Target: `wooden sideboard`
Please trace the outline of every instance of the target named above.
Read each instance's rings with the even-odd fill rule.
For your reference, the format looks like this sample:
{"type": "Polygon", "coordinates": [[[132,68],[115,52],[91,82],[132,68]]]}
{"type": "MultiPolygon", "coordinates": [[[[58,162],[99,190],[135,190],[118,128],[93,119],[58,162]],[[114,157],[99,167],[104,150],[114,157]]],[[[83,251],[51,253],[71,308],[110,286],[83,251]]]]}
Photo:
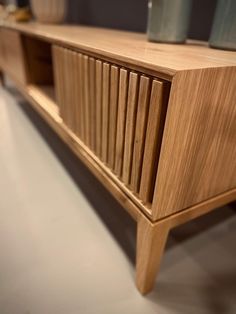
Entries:
{"type": "Polygon", "coordinates": [[[197,217],[236,199],[236,52],[209,49],[205,43],[191,42],[185,45],[175,45],[148,43],[144,34],[140,34],[87,27],[44,25],[34,23],[20,24],[7,22],[0,25],[0,63],[1,71],[10,76],[18,88],[33,107],[132,216],[137,222],[136,284],[143,295],[152,289],[164,249],[169,230],[174,227],[197,217]]]}

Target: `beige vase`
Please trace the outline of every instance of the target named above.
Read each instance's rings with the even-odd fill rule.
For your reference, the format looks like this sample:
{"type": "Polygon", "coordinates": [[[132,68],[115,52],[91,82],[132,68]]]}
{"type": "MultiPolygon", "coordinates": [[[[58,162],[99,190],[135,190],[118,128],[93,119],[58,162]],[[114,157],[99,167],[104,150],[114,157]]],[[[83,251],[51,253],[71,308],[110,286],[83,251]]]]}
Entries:
{"type": "Polygon", "coordinates": [[[66,0],[31,0],[31,7],[34,15],[38,22],[45,23],[62,23],[64,20],[66,12],[66,0]]]}

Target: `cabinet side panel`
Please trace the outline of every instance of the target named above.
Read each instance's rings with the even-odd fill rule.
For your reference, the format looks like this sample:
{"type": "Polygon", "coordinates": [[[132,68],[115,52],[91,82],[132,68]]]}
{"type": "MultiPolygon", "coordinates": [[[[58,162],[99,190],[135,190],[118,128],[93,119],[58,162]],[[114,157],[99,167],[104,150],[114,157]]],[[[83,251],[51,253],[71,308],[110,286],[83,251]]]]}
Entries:
{"type": "Polygon", "coordinates": [[[179,211],[236,187],[236,104],[236,68],[228,67],[227,68],[207,69],[180,72],[173,78],[166,120],[155,188],[154,199],[152,207],[154,220],[179,211]]]}

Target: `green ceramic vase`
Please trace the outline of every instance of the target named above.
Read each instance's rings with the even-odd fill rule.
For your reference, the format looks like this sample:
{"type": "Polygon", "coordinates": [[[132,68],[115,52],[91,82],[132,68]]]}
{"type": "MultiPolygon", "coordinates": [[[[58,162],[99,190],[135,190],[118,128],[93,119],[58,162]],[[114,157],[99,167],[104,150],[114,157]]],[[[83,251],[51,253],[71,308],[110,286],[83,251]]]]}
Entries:
{"type": "Polygon", "coordinates": [[[187,36],[192,0],[149,0],[148,26],[147,30],[148,40],[151,41],[163,42],[176,43],[182,43],[186,41],[187,36]]]}
{"type": "Polygon", "coordinates": [[[218,0],[217,6],[214,18],[213,25],[209,42],[210,46],[216,48],[231,50],[236,50],[236,0],[218,0]]]}

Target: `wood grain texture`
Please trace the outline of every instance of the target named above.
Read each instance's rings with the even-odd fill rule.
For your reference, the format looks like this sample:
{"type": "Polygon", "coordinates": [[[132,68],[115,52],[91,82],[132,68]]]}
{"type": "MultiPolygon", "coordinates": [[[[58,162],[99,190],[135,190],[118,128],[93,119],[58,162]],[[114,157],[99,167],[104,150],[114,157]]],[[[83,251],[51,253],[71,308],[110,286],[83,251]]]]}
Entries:
{"type": "Polygon", "coordinates": [[[136,268],[136,284],[139,291],[144,295],[151,291],[155,283],[156,276],[159,270],[163,254],[169,231],[173,228],[195,218],[207,213],[216,208],[224,205],[236,199],[236,189],[233,189],[209,200],[203,202],[179,213],[176,213],[170,216],[160,220],[155,223],[151,223],[146,217],[142,215],[138,216],[137,221],[136,268]]]}
{"type": "Polygon", "coordinates": [[[164,221],[155,225],[150,222],[146,217],[140,216],[138,220],[137,231],[136,257],[136,284],[138,289],[142,294],[146,294],[151,291],[154,285],[156,276],[159,269],[163,253],[168,235],[169,231],[169,223],[164,221]]]}
{"type": "Polygon", "coordinates": [[[159,164],[154,196],[153,209],[154,220],[160,218],[211,198],[235,187],[236,183],[236,111],[235,101],[236,97],[236,68],[223,68],[221,69],[209,69],[181,72],[175,76],[172,85],[159,164]]]}
{"type": "Polygon", "coordinates": [[[89,96],[89,57],[86,55],[82,55],[83,61],[83,74],[84,86],[83,84],[84,92],[83,112],[84,114],[84,126],[85,124],[84,133],[84,141],[89,147],[90,135],[90,128],[89,119],[90,115],[89,96]]]}
{"type": "Polygon", "coordinates": [[[148,117],[145,139],[144,154],[141,174],[139,196],[141,200],[145,203],[152,203],[154,185],[156,176],[158,160],[160,149],[164,124],[168,98],[168,86],[163,81],[153,80],[152,84],[148,117]]]}
{"type": "Polygon", "coordinates": [[[80,138],[81,140],[85,140],[85,111],[84,106],[85,98],[84,85],[85,83],[83,73],[84,69],[83,64],[83,56],[80,52],[78,55],[78,66],[79,78],[79,82],[80,92],[79,90],[80,96],[79,114],[78,121],[78,127],[80,131],[80,138]]]}
{"type": "Polygon", "coordinates": [[[150,79],[145,76],[141,76],[140,81],[140,86],[138,98],[138,104],[136,124],[134,142],[133,155],[132,168],[130,185],[131,189],[135,192],[139,192],[139,188],[141,175],[141,171],[143,159],[144,144],[145,140],[146,131],[147,117],[149,108],[150,86],[150,79]]]}
{"type": "Polygon", "coordinates": [[[2,27],[14,29],[50,41],[66,47],[79,49],[86,53],[89,52],[99,58],[103,57],[108,61],[114,62],[114,60],[120,65],[124,66],[128,65],[130,69],[140,70],[148,72],[152,75],[158,73],[160,77],[168,77],[169,79],[179,71],[190,69],[208,68],[230,66],[236,65],[235,52],[210,49],[206,43],[190,41],[187,45],[174,45],[148,42],[145,34],[91,27],[67,25],[47,25],[36,23],[14,23],[6,21],[2,23],[2,27]]]}
{"type": "MultiPolygon", "coordinates": [[[[161,151],[160,162],[157,169],[153,205],[152,202],[153,178],[156,174],[157,163],[159,154],[152,153],[150,164],[144,155],[149,155],[146,145],[147,134],[151,134],[148,117],[151,113],[150,97],[151,87],[156,78],[137,74],[140,78],[136,122],[134,136],[134,146],[132,152],[132,136],[126,136],[126,127],[129,131],[129,115],[134,124],[135,109],[129,103],[128,91],[129,85],[129,68],[119,68],[118,64],[114,66],[119,70],[119,82],[116,86],[118,93],[118,104],[115,155],[115,173],[126,183],[130,181],[129,189],[134,193],[137,203],[143,202],[145,206],[139,206],[150,215],[150,205],[155,220],[188,207],[231,189],[235,186],[235,165],[234,161],[235,151],[229,148],[235,130],[232,122],[235,117],[235,112],[232,105],[228,106],[234,97],[235,81],[231,71],[235,71],[235,68],[213,68],[197,70],[181,71],[174,75],[167,115],[161,151]],[[127,171],[122,171],[125,164],[132,154],[132,164],[131,174],[127,171]],[[126,156],[125,143],[129,143],[129,152],[126,156]],[[223,164],[223,160],[232,165],[231,169],[223,164]],[[224,110],[218,104],[224,103],[224,110]],[[190,180],[191,175],[195,176],[194,180],[190,180]],[[134,116],[128,112],[133,110],[134,116]],[[214,180],[214,184],[210,184],[210,180],[214,180]],[[224,167],[225,174],[221,175],[224,167]],[[208,86],[207,93],[204,86],[208,86]],[[221,181],[217,177],[224,177],[221,181]],[[200,176],[196,175],[200,170],[200,176]],[[223,92],[218,91],[222,88],[223,92]]],[[[75,81],[77,77],[75,70],[78,64],[78,75],[81,79],[81,112],[78,123],[83,131],[80,138],[89,148],[93,139],[91,107],[91,103],[96,102],[96,119],[100,120],[98,124],[95,120],[96,131],[95,148],[101,151],[95,154],[102,159],[103,128],[107,130],[105,145],[105,162],[108,162],[109,143],[110,103],[111,83],[110,78],[106,89],[108,114],[104,115],[102,105],[104,100],[103,93],[103,66],[107,63],[111,68],[111,65],[103,60],[96,60],[95,65],[95,95],[96,101],[91,101],[91,85],[93,85],[92,76],[89,60],[95,60],[94,58],[81,52],[75,52],[65,48],[59,48],[59,58],[61,52],[61,68],[57,74],[63,75],[66,81],[56,78],[61,87],[61,96],[65,107],[60,108],[63,121],[75,135],[77,129],[76,88],[75,81]],[[77,64],[75,56],[80,56],[77,64]]],[[[156,144],[156,137],[159,130],[157,119],[152,143],[156,144]]],[[[229,64],[233,61],[224,53],[224,57],[229,64]]],[[[150,151],[155,151],[151,144],[150,151]]],[[[190,51],[195,54],[195,48],[190,51]]],[[[218,58],[216,52],[213,57],[218,58]]]]}
{"type": "Polygon", "coordinates": [[[95,79],[96,76],[95,71],[95,59],[90,57],[89,60],[89,90],[90,88],[89,96],[90,116],[90,147],[94,152],[95,150],[96,144],[95,139],[96,141],[96,98],[95,79]]]}
{"type": "Polygon", "coordinates": [[[54,75],[54,83],[56,99],[56,103],[58,107],[59,113],[61,117],[64,117],[65,113],[65,102],[66,104],[65,97],[65,86],[64,82],[65,72],[65,66],[64,61],[65,63],[64,49],[58,46],[54,45],[52,48],[52,56],[54,68],[53,67],[54,75]]]}
{"type": "MultiPolygon", "coordinates": [[[[29,103],[48,124],[58,135],[63,141],[75,154],[90,170],[95,176],[112,194],[117,200],[127,211],[136,221],[141,213],[137,208],[137,205],[134,200],[131,193],[103,163],[95,155],[91,150],[89,150],[85,144],[69,130],[69,128],[63,123],[61,118],[57,112],[53,110],[48,110],[49,106],[45,106],[44,99],[40,95],[37,89],[38,98],[33,91],[33,94],[31,91],[32,87],[26,87],[19,81],[15,80],[15,85],[17,88],[24,96],[29,102],[29,103]]],[[[13,79],[10,73],[9,76],[13,79]]]]}
{"type": "MultiPolygon", "coordinates": [[[[87,149],[83,142],[73,135],[63,123],[58,113],[54,110],[49,110],[50,106],[45,105],[45,101],[37,90],[37,96],[31,92],[32,87],[26,87],[19,82],[15,80],[16,86],[19,90],[29,102],[29,103],[41,116],[59,136],[70,148],[85,164],[100,181],[114,196],[131,215],[137,222],[141,215],[145,218],[144,213],[152,220],[151,212],[148,212],[141,202],[138,201],[121,181],[110,171],[105,166],[92,152],[87,149]]],[[[171,228],[207,213],[215,208],[226,205],[228,203],[236,199],[236,188],[235,188],[196,205],[190,207],[178,213],[175,213],[156,222],[151,222],[156,226],[164,220],[168,220],[169,227],[171,228]]],[[[14,78],[9,74],[12,80],[14,78]]]]}
{"type": "Polygon", "coordinates": [[[115,161],[115,173],[120,177],[122,173],[123,156],[124,148],[125,127],[126,119],[127,101],[128,79],[128,73],[126,69],[121,69],[120,72],[119,87],[118,106],[117,127],[116,140],[115,161]]]}
{"type": "Polygon", "coordinates": [[[27,83],[27,78],[26,67],[25,63],[23,47],[21,35],[19,32],[11,30],[5,29],[1,29],[1,38],[0,36],[2,51],[2,68],[6,70],[8,72],[19,81],[20,81],[25,84],[27,83]]]}
{"type": "Polygon", "coordinates": [[[82,114],[82,110],[81,108],[83,99],[82,90],[81,74],[80,61],[80,54],[76,53],[75,54],[74,66],[75,86],[75,101],[74,99],[75,105],[75,127],[74,131],[77,136],[81,138],[82,131],[81,120],[82,114]]]}
{"type": "Polygon", "coordinates": [[[77,53],[73,51],[71,53],[71,60],[72,67],[71,78],[72,81],[71,86],[72,89],[71,94],[71,98],[72,108],[71,112],[72,118],[71,116],[72,129],[75,134],[76,134],[76,126],[77,108],[78,101],[77,97],[78,93],[77,87],[78,89],[77,78],[77,74],[78,70],[77,63],[77,53]]]}
{"type": "Polygon", "coordinates": [[[49,86],[43,86],[39,87],[36,85],[28,85],[27,87],[27,91],[30,95],[32,97],[38,102],[43,104],[41,106],[48,112],[52,115],[59,115],[59,112],[58,107],[55,102],[55,99],[50,95],[54,93],[54,91],[53,87],[49,86]],[[52,89],[51,91],[49,90],[52,89]]]}
{"type": "Polygon", "coordinates": [[[108,151],[108,141],[109,133],[108,135],[109,129],[109,112],[110,106],[109,102],[110,96],[110,65],[107,63],[103,63],[103,73],[102,100],[102,151],[101,158],[104,163],[107,163],[108,151]]]}
{"type": "Polygon", "coordinates": [[[124,155],[123,160],[122,179],[123,181],[127,186],[130,182],[130,178],[132,166],[133,149],[134,141],[134,137],[136,118],[137,108],[137,104],[138,88],[139,78],[138,74],[131,72],[129,76],[129,83],[127,103],[127,112],[125,132],[124,143],[124,155]]]}
{"type": "Polygon", "coordinates": [[[149,208],[152,201],[154,185],[154,180],[156,176],[158,159],[166,108],[166,101],[168,97],[164,97],[164,85],[169,86],[169,83],[145,76],[137,72],[130,72],[126,69],[95,59],[81,53],[82,66],[77,62],[78,53],[61,47],[65,53],[65,79],[66,97],[64,105],[66,114],[62,115],[64,123],[77,135],[77,125],[84,125],[84,137],[80,137],[89,148],[93,150],[110,169],[115,172],[125,185],[129,187],[143,203],[148,203],[149,208]],[[80,101],[77,96],[87,95],[88,102],[84,97],[82,103],[82,115],[76,108],[80,101]],[[143,178],[141,190],[139,194],[139,181],[143,178]],[[147,154],[143,162],[143,153],[147,154]],[[99,146],[100,152],[96,151],[99,146]]]}
{"type": "Polygon", "coordinates": [[[61,69],[60,86],[62,93],[62,107],[61,114],[62,120],[66,115],[66,83],[65,85],[64,81],[66,77],[66,57],[65,53],[64,48],[61,47],[60,49],[61,61],[61,69]]]}
{"type": "MultiPolygon", "coordinates": [[[[197,217],[236,198],[236,150],[235,146],[236,134],[236,110],[235,106],[236,92],[236,66],[230,53],[219,53],[205,48],[167,45],[157,45],[158,49],[163,51],[152,51],[153,46],[145,45],[139,36],[132,42],[133,52],[130,45],[130,34],[102,30],[96,34],[97,42],[88,28],[76,28],[75,34],[68,34],[62,47],[56,47],[53,51],[54,64],[59,65],[55,72],[55,84],[57,91],[57,98],[61,98],[60,113],[50,88],[33,85],[25,85],[18,75],[14,76],[13,68],[3,67],[4,72],[10,75],[30,103],[61,138],[131,215],[138,222],[137,238],[136,281],[139,291],[144,294],[152,290],[170,228],[197,217]],[[166,83],[159,79],[159,73],[164,77],[167,73],[172,82],[166,116],[166,98],[169,94],[165,92],[166,83]],[[112,148],[115,144],[114,165],[116,170],[113,174],[108,154],[112,148]],[[145,76],[140,66],[145,66],[148,71],[153,71],[155,76],[145,76]],[[110,129],[115,136],[110,147],[110,129]],[[93,106],[96,106],[96,117],[93,119],[93,106]],[[93,57],[97,53],[101,53],[98,60],[93,57]],[[153,203],[151,194],[155,183],[153,203]],[[120,68],[121,62],[126,62],[125,67],[120,68]],[[131,71],[136,67],[140,70],[135,73],[131,71]],[[110,59],[118,61],[113,66],[110,59]],[[95,151],[90,150],[95,141],[95,151]],[[75,45],[75,52],[69,45],[75,45]],[[189,65],[189,71],[182,70],[189,65]],[[117,126],[111,128],[111,121],[117,126]],[[106,143],[106,150],[103,145],[103,138],[106,143]],[[81,32],[81,37],[73,37],[81,32]],[[115,45],[113,38],[117,33],[115,45]],[[94,138],[93,123],[96,131],[94,138]],[[130,181],[132,188],[126,184],[130,181]],[[192,70],[195,66],[201,69],[192,70]],[[101,160],[107,160],[107,165],[101,160]],[[151,55],[156,59],[150,60],[151,55]],[[140,44],[143,48],[139,50],[140,44]]],[[[48,32],[43,38],[47,41],[60,42],[61,34],[53,35],[48,32]]],[[[33,35],[42,36],[42,29],[39,25],[33,35]]],[[[45,30],[57,28],[46,25],[45,30]]],[[[62,31],[68,28],[58,27],[62,31]]],[[[28,30],[28,26],[20,26],[28,30]]]]}
{"type": "Polygon", "coordinates": [[[56,102],[59,108],[59,112],[60,112],[62,104],[61,105],[62,96],[61,98],[60,80],[60,75],[61,77],[60,70],[61,63],[60,60],[59,51],[59,47],[58,47],[54,45],[52,47],[52,54],[53,68],[54,82],[55,90],[56,102]]]}
{"type": "Polygon", "coordinates": [[[50,43],[31,37],[23,36],[22,40],[22,44],[24,49],[25,60],[27,75],[27,80],[29,84],[53,85],[53,77],[52,58],[52,54],[51,47],[50,43]]]}
{"type": "Polygon", "coordinates": [[[72,96],[73,98],[72,75],[73,67],[71,55],[71,51],[68,49],[64,49],[65,59],[65,82],[64,80],[65,88],[65,116],[63,119],[65,123],[71,130],[73,129],[72,116],[72,101],[73,103],[72,96]]]}
{"type": "Polygon", "coordinates": [[[164,220],[169,223],[169,227],[172,228],[176,227],[189,221],[197,218],[201,216],[209,213],[213,210],[224,206],[227,204],[232,202],[236,200],[236,188],[235,188],[228,191],[224,192],[217,196],[215,196],[207,200],[183,210],[179,212],[173,214],[163,219],[158,221],[159,222],[163,220],[164,220]]]}
{"type": "Polygon", "coordinates": [[[115,155],[116,136],[117,128],[117,120],[118,102],[119,82],[119,69],[117,66],[113,65],[111,67],[110,89],[110,101],[109,108],[110,106],[109,117],[109,135],[108,156],[108,166],[112,169],[114,169],[115,155]]]}
{"type": "Polygon", "coordinates": [[[64,109],[61,114],[64,123],[68,124],[68,106],[67,106],[69,94],[68,96],[68,78],[69,74],[67,70],[68,63],[67,56],[67,49],[63,48],[61,48],[62,60],[63,71],[63,75],[61,79],[61,83],[63,87],[63,102],[64,104],[63,109],[64,109]]]}
{"type": "Polygon", "coordinates": [[[96,107],[96,154],[99,158],[101,156],[102,148],[102,141],[101,143],[102,135],[102,93],[103,79],[102,81],[103,73],[102,75],[103,71],[102,63],[100,60],[96,60],[96,107]]]}

